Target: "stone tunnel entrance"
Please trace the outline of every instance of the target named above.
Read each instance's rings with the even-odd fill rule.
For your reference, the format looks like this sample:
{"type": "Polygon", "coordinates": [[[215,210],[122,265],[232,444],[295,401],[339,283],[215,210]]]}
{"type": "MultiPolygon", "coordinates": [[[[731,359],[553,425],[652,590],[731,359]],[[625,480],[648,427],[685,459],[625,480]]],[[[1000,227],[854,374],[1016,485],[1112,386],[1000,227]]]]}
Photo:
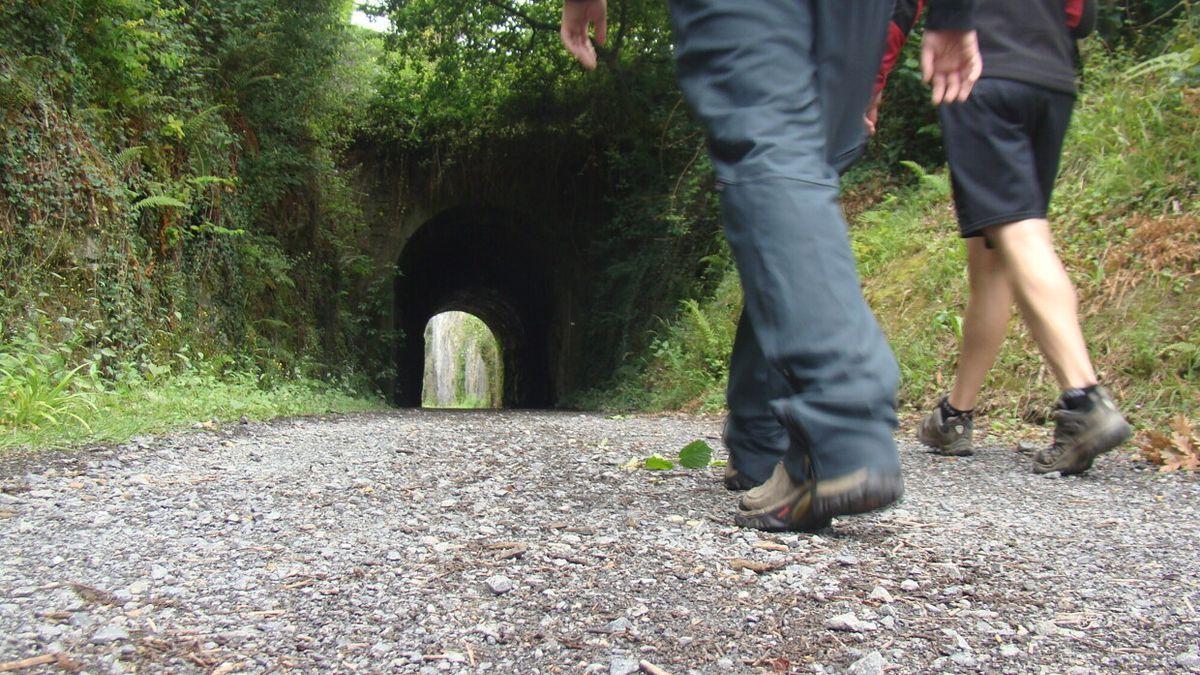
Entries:
{"type": "Polygon", "coordinates": [[[552,334],[553,294],[550,285],[553,274],[537,240],[509,214],[472,208],[457,208],[443,212],[420,227],[406,243],[399,260],[395,288],[397,326],[405,333],[396,357],[397,369],[396,403],[405,406],[420,407],[425,361],[425,328],[432,316],[449,311],[463,311],[479,318],[492,330],[500,349],[504,376],[502,402],[505,407],[548,407],[554,403],[552,334]]]}

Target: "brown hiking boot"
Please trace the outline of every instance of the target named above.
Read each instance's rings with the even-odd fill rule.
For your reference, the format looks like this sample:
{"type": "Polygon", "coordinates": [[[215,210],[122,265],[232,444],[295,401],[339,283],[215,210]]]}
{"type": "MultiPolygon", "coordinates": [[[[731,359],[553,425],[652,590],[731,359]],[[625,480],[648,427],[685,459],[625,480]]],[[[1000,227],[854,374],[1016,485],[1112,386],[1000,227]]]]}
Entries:
{"type": "Polygon", "coordinates": [[[903,494],[903,481],[898,471],[885,471],[865,467],[849,474],[835,478],[818,480],[811,477],[799,484],[783,469],[782,462],[758,494],[745,496],[751,498],[748,505],[762,505],[757,509],[741,511],[735,518],[736,525],[769,531],[798,531],[813,532],[829,527],[833,516],[860,514],[883,508],[896,502],[903,494]]]}
{"type": "Polygon", "coordinates": [[[1053,445],[1037,452],[1033,461],[1033,472],[1041,474],[1057,471],[1067,475],[1083,473],[1091,467],[1096,457],[1115,448],[1127,440],[1132,435],[1132,429],[1117,408],[1111,397],[1103,387],[1098,387],[1087,394],[1092,406],[1086,410],[1069,410],[1060,403],[1053,413],[1056,424],[1053,445]]]}
{"type": "Polygon", "coordinates": [[[973,419],[969,413],[946,417],[940,402],[924,419],[917,433],[918,440],[932,449],[935,454],[951,456],[969,456],[974,454],[972,445],[973,427],[973,419]]]}
{"type": "Polygon", "coordinates": [[[776,464],[770,477],[763,483],[745,493],[739,500],[738,505],[740,510],[751,511],[766,507],[778,501],[792,486],[792,481],[782,461],[776,464]]]}

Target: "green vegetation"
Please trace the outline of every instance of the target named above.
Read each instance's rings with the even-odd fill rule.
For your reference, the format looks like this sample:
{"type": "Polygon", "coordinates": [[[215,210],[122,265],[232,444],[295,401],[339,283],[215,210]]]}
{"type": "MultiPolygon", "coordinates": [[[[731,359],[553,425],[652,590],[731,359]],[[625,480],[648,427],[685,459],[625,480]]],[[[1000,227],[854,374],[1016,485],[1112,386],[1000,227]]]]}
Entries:
{"type": "Polygon", "coordinates": [[[499,408],[503,402],[503,365],[498,342],[488,326],[480,319],[468,313],[454,311],[442,313],[432,318],[426,328],[424,338],[426,346],[425,370],[423,380],[422,405],[426,407],[447,408],[499,408]]]}
{"type": "MultiPolygon", "coordinates": [[[[1163,427],[1176,414],[1194,417],[1200,412],[1200,85],[1199,23],[1192,17],[1155,44],[1161,55],[1148,58],[1130,50],[1091,45],[1088,61],[1096,64],[1088,73],[1069,138],[1051,216],[1062,254],[1080,290],[1085,329],[1102,378],[1118,393],[1139,425],[1163,427]]],[[[862,192],[880,184],[899,183],[890,194],[853,218],[852,238],[866,293],[895,349],[903,373],[902,404],[918,410],[930,405],[951,382],[966,295],[965,251],[956,235],[947,174],[903,161],[908,180],[879,175],[879,156],[894,151],[886,147],[848,180],[850,205],[863,203],[862,192]]],[[[682,301],[678,312],[657,330],[650,346],[622,370],[613,387],[588,393],[582,401],[617,409],[721,408],[727,359],[741,302],[736,275],[722,257],[709,261],[710,272],[721,277],[713,292],[682,301]]],[[[1013,332],[987,384],[984,409],[995,418],[1043,419],[1057,388],[1019,320],[1013,320],[1013,332]]]]}
{"type": "Polygon", "coordinates": [[[383,407],[377,400],[362,397],[349,387],[338,387],[303,376],[292,376],[270,384],[246,371],[223,375],[199,368],[152,369],[144,373],[129,367],[117,380],[102,377],[94,363],[72,366],[73,349],[68,345],[48,346],[30,336],[16,339],[0,348],[0,399],[7,403],[0,410],[0,450],[22,447],[36,448],[85,443],[124,442],[137,435],[169,431],[204,421],[206,425],[245,417],[254,420],[290,415],[371,410],[383,407]]]}
{"type": "MultiPolygon", "coordinates": [[[[681,448],[678,454],[677,460],[680,466],[687,469],[699,469],[725,466],[725,460],[712,460],[713,450],[704,440],[698,440],[690,443],[681,448]]],[[[643,469],[653,471],[663,471],[675,469],[675,462],[656,454],[640,459],[633,459],[624,466],[628,469],[643,469]]]]}
{"type": "Polygon", "coordinates": [[[321,397],[331,381],[370,394],[360,373],[367,365],[347,340],[365,331],[344,299],[366,273],[352,244],[358,209],[337,159],[357,124],[355,97],[368,94],[374,44],[347,24],[351,3],[345,0],[291,2],[216,0],[197,5],[176,0],[0,1],[0,353],[4,353],[0,425],[6,444],[23,439],[36,444],[111,438],[176,422],[240,413],[239,398],[251,416],[348,407],[343,394],[321,397]],[[121,416],[128,403],[145,407],[121,416]]]}

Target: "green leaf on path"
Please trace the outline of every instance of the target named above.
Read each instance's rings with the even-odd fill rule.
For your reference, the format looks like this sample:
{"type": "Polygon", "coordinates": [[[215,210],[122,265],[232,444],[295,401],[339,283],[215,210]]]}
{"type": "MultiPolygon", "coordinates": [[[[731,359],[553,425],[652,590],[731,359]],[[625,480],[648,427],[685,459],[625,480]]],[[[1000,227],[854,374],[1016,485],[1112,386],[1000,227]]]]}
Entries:
{"type": "Polygon", "coordinates": [[[674,468],[674,464],[670,461],[658,455],[653,455],[644,459],[643,467],[648,470],[669,470],[674,468]]]}
{"type": "Polygon", "coordinates": [[[713,452],[711,447],[703,440],[697,440],[687,445],[680,450],[679,455],[679,463],[685,467],[695,469],[707,467],[711,460],[713,452]]]}

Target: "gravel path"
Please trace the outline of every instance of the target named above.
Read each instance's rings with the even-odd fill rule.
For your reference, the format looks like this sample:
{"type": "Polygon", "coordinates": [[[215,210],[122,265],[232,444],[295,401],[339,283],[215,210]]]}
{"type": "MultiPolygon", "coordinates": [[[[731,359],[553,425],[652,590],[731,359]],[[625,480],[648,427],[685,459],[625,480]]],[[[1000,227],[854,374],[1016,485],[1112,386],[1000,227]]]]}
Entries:
{"type": "Polygon", "coordinates": [[[669,672],[1025,672],[1200,671],[1200,486],[1195,477],[1159,475],[1123,457],[1104,458],[1086,478],[1046,479],[1028,473],[1028,458],[1004,446],[958,462],[905,447],[909,495],[897,509],[869,517],[841,519],[823,536],[761,534],[732,527],[734,498],[719,485],[719,469],[654,473],[621,468],[630,458],[672,453],[696,437],[716,443],[717,421],[685,417],[613,419],[575,413],[405,411],[385,414],[294,420],[185,434],[123,446],[0,461],[0,663],[34,658],[32,672],[268,672],[634,672],[642,660],[669,672]]]}

